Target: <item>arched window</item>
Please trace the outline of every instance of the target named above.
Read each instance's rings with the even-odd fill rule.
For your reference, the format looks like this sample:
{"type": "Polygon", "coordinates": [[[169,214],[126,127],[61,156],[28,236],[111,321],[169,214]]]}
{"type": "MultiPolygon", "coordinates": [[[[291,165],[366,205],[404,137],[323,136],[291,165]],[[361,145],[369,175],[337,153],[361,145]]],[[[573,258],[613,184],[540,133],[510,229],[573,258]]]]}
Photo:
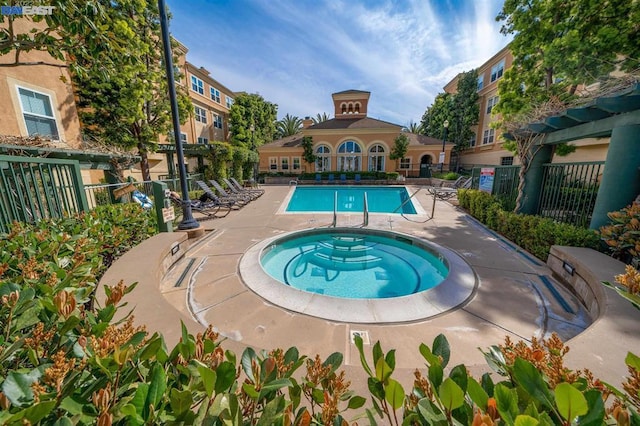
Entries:
{"type": "Polygon", "coordinates": [[[316,172],[329,171],[331,170],[331,152],[329,146],[321,145],[316,148],[315,155],[317,156],[315,165],[316,172]]]}
{"type": "Polygon", "coordinates": [[[361,147],[354,141],[344,141],[338,148],[338,154],[337,158],[338,164],[338,171],[361,171],[362,153],[361,147]]]}
{"type": "Polygon", "coordinates": [[[345,103],[342,103],[341,106],[341,110],[342,114],[346,114],[347,110],[347,107],[345,103]]]}
{"type": "Polygon", "coordinates": [[[385,151],[383,146],[379,144],[374,144],[369,150],[369,171],[385,171],[385,151]]]}

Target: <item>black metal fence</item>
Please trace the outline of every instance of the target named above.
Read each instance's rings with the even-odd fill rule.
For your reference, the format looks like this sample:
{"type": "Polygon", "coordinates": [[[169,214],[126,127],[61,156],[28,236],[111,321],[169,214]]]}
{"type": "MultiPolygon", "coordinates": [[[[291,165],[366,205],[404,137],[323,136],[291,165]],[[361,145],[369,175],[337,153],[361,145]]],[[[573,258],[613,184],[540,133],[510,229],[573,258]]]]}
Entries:
{"type": "Polygon", "coordinates": [[[589,227],[594,208],[600,180],[604,169],[604,162],[582,162],[580,163],[548,164],[544,165],[544,176],[538,214],[542,216],[551,218],[559,222],[568,223],[578,226],[589,227]]]}

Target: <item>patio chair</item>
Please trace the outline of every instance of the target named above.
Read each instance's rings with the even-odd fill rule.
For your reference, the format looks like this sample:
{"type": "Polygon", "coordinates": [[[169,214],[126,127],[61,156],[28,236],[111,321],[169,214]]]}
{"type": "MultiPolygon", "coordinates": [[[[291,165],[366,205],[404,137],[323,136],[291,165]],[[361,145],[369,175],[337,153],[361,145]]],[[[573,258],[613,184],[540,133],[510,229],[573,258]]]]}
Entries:
{"type": "Polygon", "coordinates": [[[328,183],[331,184],[335,184],[335,178],[334,174],[329,174],[328,177],[328,183]]]}
{"type": "Polygon", "coordinates": [[[355,184],[361,184],[361,175],[359,174],[355,174],[355,184]]]}
{"type": "Polygon", "coordinates": [[[216,180],[210,178],[209,184],[213,186],[220,196],[224,199],[229,199],[236,200],[240,204],[244,205],[248,204],[252,199],[246,195],[231,194],[224,189],[216,180]]]}
{"type": "Polygon", "coordinates": [[[340,174],[340,183],[342,184],[346,184],[346,174],[340,174]]]}
{"type": "MultiPolygon", "coordinates": [[[[196,221],[201,221],[209,219],[220,218],[226,217],[232,210],[228,205],[218,202],[210,200],[206,201],[194,200],[190,200],[190,206],[192,211],[203,215],[205,217],[195,217],[196,221]],[[218,216],[217,213],[224,207],[224,214],[218,216]]],[[[184,202],[177,193],[171,191],[169,197],[172,203],[177,207],[182,209],[184,202]]]]}
{"type": "Polygon", "coordinates": [[[315,182],[318,184],[320,184],[322,179],[321,174],[317,173],[315,176],[315,182]]]}
{"type": "Polygon", "coordinates": [[[222,177],[222,181],[227,185],[227,187],[231,193],[231,195],[242,196],[246,196],[253,200],[257,199],[261,194],[254,193],[246,191],[244,191],[241,187],[240,189],[235,186],[229,179],[223,178],[222,177]]]}
{"type": "Polygon", "coordinates": [[[197,186],[205,193],[200,197],[200,201],[205,202],[208,200],[221,203],[223,205],[227,206],[231,209],[238,210],[243,207],[247,203],[240,203],[237,199],[233,198],[219,197],[205,182],[201,181],[195,181],[197,186]]]}
{"type": "Polygon", "coordinates": [[[249,193],[255,193],[261,195],[265,194],[265,190],[257,187],[253,187],[247,188],[243,187],[235,178],[231,177],[230,180],[239,190],[248,192],[249,193]]]}

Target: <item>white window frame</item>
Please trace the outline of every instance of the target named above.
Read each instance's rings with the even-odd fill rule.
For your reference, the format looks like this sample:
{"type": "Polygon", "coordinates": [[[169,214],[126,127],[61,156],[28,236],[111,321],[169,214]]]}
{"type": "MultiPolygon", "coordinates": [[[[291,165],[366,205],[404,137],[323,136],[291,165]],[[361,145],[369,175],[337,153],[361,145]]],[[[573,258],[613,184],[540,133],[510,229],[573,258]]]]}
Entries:
{"type": "Polygon", "coordinates": [[[469,148],[475,147],[476,145],[477,137],[478,136],[474,133],[472,138],[470,139],[469,144],[469,148]]]}
{"type": "Polygon", "coordinates": [[[197,139],[197,143],[200,144],[208,144],[209,140],[208,138],[204,137],[198,137],[197,139]]]}
{"type": "Polygon", "coordinates": [[[325,145],[319,145],[315,150],[316,159],[315,166],[315,172],[331,171],[331,148],[325,145]]]}
{"type": "Polygon", "coordinates": [[[482,145],[486,145],[494,143],[495,135],[495,129],[491,128],[487,129],[485,129],[483,133],[483,138],[482,145]]]}
{"type": "Polygon", "coordinates": [[[213,124],[215,128],[223,129],[223,123],[222,116],[217,114],[213,114],[213,124]]]}
{"type": "Polygon", "coordinates": [[[399,167],[400,169],[405,170],[410,170],[411,168],[411,158],[409,157],[405,157],[401,159],[400,158],[399,167]]]}
{"type": "Polygon", "coordinates": [[[481,91],[484,86],[484,74],[483,74],[479,76],[478,75],[477,84],[477,91],[481,91]]]}
{"type": "Polygon", "coordinates": [[[203,80],[202,80],[197,77],[192,75],[191,78],[191,90],[202,95],[204,95],[204,84],[203,80]]]}
{"type": "Polygon", "coordinates": [[[53,122],[55,129],[55,135],[41,135],[44,136],[48,136],[55,140],[60,140],[60,132],[58,122],[55,113],[54,105],[52,101],[52,97],[48,94],[26,87],[16,86],[18,93],[18,97],[20,104],[22,115],[23,121],[28,135],[31,136],[33,135],[29,133],[27,122],[25,115],[33,117],[40,120],[48,120],[53,122]],[[50,116],[45,115],[31,112],[27,112],[23,103],[21,94],[20,90],[28,91],[46,97],[52,115],[50,116]]]}
{"type": "Polygon", "coordinates": [[[299,157],[292,157],[292,170],[301,170],[301,158],[299,157]]]}
{"type": "Polygon", "coordinates": [[[228,96],[225,96],[226,100],[226,104],[227,108],[231,108],[234,102],[234,99],[228,96]]]}
{"type": "Polygon", "coordinates": [[[493,82],[499,79],[503,76],[505,64],[505,60],[503,59],[498,63],[491,68],[491,77],[490,81],[493,82]]]}
{"type": "Polygon", "coordinates": [[[269,157],[269,170],[272,171],[277,171],[278,169],[278,157],[269,157]]]}
{"type": "Polygon", "coordinates": [[[208,123],[207,122],[207,118],[206,109],[202,108],[198,106],[194,106],[194,110],[195,120],[204,124],[208,123]]]}
{"type": "Polygon", "coordinates": [[[386,171],[386,156],[384,146],[380,144],[375,144],[368,149],[369,156],[369,171],[386,171]]]}
{"type": "Polygon", "coordinates": [[[210,99],[218,103],[221,103],[220,92],[219,90],[213,87],[210,87],[210,99]]]}
{"type": "Polygon", "coordinates": [[[362,165],[362,148],[359,143],[353,140],[346,140],[339,145],[337,149],[337,161],[338,165],[337,169],[342,172],[361,171],[362,165]]]}
{"type": "Polygon", "coordinates": [[[289,157],[280,157],[280,163],[282,172],[283,171],[289,171],[289,157]]]}
{"type": "Polygon", "coordinates": [[[486,114],[490,114],[492,110],[492,109],[499,101],[499,96],[494,96],[487,99],[486,114]]]}
{"type": "Polygon", "coordinates": [[[188,143],[187,134],[183,132],[181,132],[180,135],[181,142],[186,143],[188,143]]]}

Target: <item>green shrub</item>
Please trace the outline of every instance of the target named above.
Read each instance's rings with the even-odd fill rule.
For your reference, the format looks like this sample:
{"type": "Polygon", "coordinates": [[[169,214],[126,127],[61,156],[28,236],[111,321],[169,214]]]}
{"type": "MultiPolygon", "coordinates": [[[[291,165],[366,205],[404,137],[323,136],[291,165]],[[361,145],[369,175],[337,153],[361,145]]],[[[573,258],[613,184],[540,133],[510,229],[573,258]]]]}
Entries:
{"type": "Polygon", "coordinates": [[[491,195],[482,191],[467,189],[459,189],[458,194],[459,205],[481,222],[540,259],[546,261],[552,245],[563,245],[585,247],[599,249],[598,235],[592,230],[582,228],[567,224],[555,222],[551,219],[533,215],[525,215],[503,210],[501,203],[491,195]]]}

